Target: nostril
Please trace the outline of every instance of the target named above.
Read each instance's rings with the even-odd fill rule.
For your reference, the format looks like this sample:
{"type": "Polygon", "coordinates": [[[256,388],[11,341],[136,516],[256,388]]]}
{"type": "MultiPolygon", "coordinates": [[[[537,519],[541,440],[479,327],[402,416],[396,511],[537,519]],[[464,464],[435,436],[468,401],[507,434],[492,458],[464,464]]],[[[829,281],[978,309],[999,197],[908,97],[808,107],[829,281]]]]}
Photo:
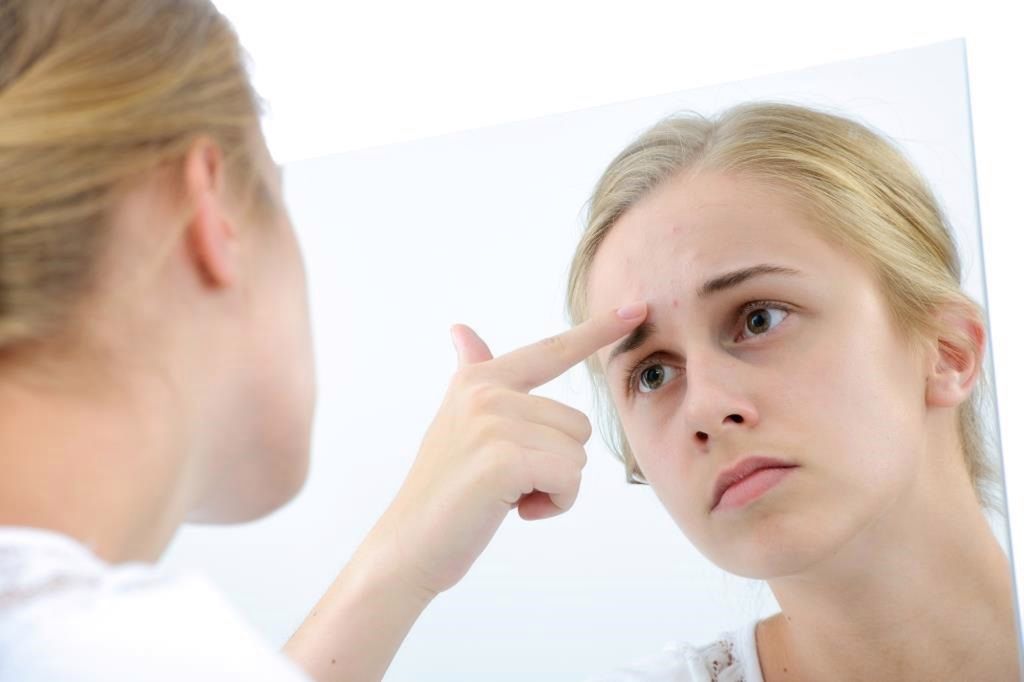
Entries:
{"type": "Polygon", "coordinates": [[[743,417],[737,414],[733,414],[728,417],[734,422],[737,423],[743,423],[743,417]]]}

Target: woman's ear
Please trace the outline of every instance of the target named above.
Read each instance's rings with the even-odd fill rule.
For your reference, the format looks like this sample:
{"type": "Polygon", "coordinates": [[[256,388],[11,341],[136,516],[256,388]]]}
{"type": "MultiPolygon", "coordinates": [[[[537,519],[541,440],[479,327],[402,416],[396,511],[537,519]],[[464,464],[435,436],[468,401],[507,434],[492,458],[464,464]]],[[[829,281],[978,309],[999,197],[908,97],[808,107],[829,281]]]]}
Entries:
{"type": "Polygon", "coordinates": [[[948,309],[942,313],[943,330],[935,342],[926,387],[926,404],[943,407],[955,407],[968,398],[982,370],[986,339],[985,327],[973,311],[962,309],[948,309]]]}
{"type": "Polygon", "coordinates": [[[238,269],[239,250],[234,215],[228,211],[224,162],[222,151],[217,143],[209,138],[198,138],[189,148],[184,159],[184,189],[189,208],[189,216],[186,231],[193,262],[205,283],[218,288],[228,286],[234,283],[238,269]]]}

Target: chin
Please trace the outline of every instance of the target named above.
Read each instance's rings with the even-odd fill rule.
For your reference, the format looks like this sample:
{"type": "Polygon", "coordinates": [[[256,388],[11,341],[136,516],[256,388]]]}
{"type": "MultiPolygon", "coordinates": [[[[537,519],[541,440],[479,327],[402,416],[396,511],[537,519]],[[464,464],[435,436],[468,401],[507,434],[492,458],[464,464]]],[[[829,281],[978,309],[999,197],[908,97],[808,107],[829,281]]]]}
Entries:
{"type": "Polygon", "coordinates": [[[697,547],[708,559],[727,572],[745,578],[763,580],[801,573],[836,553],[837,545],[832,528],[813,523],[809,524],[808,520],[780,510],[758,516],[752,515],[741,524],[735,524],[724,537],[705,537],[697,547]]]}
{"type": "Polygon", "coordinates": [[[712,559],[719,567],[734,575],[750,579],[765,580],[803,573],[810,566],[817,564],[825,553],[812,551],[806,548],[802,551],[782,546],[771,548],[757,548],[761,551],[741,552],[742,548],[734,547],[728,559],[712,559]]]}
{"type": "Polygon", "coordinates": [[[186,522],[206,524],[235,524],[259,520],[278,510],[296,498],[303,488],[308,477],[309,465],[309,444],[307,439],[304,444],[284,453],[260,453],[261,466],[254,466],[250,460],[247,466],[235,468],[213,486],[200,502],[186,518],[186,522]]]}
{"type": "Polygon", "coordinates": [[[301,466],[291,466],[289,471],[280,473],[271,480],[266,481],[263,494],[239,506],[238,516],[242,517],[234,522],[255,521],[268,515],[283,507],[295,499],[303,489],[308,478],[309,462],[308,448],[301,457],[301,466]]]}

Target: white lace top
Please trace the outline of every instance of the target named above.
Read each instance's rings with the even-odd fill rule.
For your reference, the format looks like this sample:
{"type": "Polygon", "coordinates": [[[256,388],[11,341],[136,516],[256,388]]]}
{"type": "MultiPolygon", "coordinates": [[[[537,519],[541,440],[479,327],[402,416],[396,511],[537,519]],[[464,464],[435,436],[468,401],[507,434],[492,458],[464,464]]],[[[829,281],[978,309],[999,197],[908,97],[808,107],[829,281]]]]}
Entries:
{"type": "Polygon", "coordinates": [[[48,531],[0,526],[0,682],[37,682],[63,680],[82,682],[109,682],[145,680],[156,682],[271,682],[310,682],[308,675],[253,631],[206,579],[198,575],[172,576],[149,564],[109,565],[71,538],[48,531]]]}
{"type": "Polygon", "coordinates": [[[669,643],[659,654],[638,660],[629,665],[592,678],[586,682],[763,682],[756,646],[755,630],[758,620],[753,620],[737,630],[720,633],[712,642],[698,646],[683,642],[669,643]]]}

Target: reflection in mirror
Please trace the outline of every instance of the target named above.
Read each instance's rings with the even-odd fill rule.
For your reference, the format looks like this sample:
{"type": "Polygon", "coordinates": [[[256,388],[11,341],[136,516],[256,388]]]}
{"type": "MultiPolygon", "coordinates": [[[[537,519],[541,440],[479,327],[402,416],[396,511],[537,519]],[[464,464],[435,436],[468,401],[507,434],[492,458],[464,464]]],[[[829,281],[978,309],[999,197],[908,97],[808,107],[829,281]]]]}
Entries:
{"type": "MultiPolygon", "coordinates": [[[[611,449],[622,459],[629,481],[645,480],[689,541],[711,562],[733,574],[767,581],[781,609],[699,647],[686,643],[643,663],[644,679],[700,679],[707,669],[733,679],[827,679],[838,671],[852,679],[888,679],[896,669],[915,679],[946,679],[953,673],[984,679],[1014,679],[1018,670],[1010,564],[984,513],[1003,513],[998,476],[989,453],[983,421],[985,314],[962,290],[958,250],[935,196],[897,149],[869,128],[843,117],[792,104],[757,102],[738,105],[710,118],[695,114],[667,117],[630,144],[608,165],[591,198],[587,222],[570,271],[568,298],[573,324],[583,324],[594,312],[645,299],[648,317],[627,339],[592,356],[587,363],[608,417],[611,449]]],[[[600,679],[638,679],[627,674],[600,679]]]]}
{"type": "Polygon", "coordinates": [[[690,644],[750,674],[845,669],[878,680],[877,662],[914,666],[920,678],[962,661],[961,678],[976,679],[1006,666],[1015,643],[998,447],[991,401],[984,399],[992,387],[962,41],[953,42],[410,143],[290,163],[286,170],[286,195],[307,261],[318,366],[319,403],[310,480],[300,497],[280,513],[240,529],[187,528],[165,558],[168,564],[212,566],[211,576],[273,641],[284,642],[380,514],[406,474],[456,365],[447,330],[455,321],[470,324],[498,354],[565,328],[564,291],[581,235],[607,224],[585,268],[577,261],[579,314],[641,295],[650,302],[649,334],[609,362],[611,347],[599,353],[592,368],[615,382],[595,393],[583,366],[533,392],[585,410],[612,438],[593,437],[579,497],[570,512],[540,523],[511,516],[461,584],[437,599],[412,629],[386,680],[594,679],[675,642],[653,665],[690,665],[680,651],[690,644]],[[691,111],[717,123],[670,123],[661,136],[673,154],[644,143],[632,167],[617,156],[656,122],[691,111]],[[789,464],[719,491],[719,477],[754,454],[789,464]],[[619,455],[651,485],[627,485],[619,455]],[[907,335],[936,318],[939,324],[912,346],[907,335]],[[597,183],[609,164],[623,172],[618,184],[597,183]],[[278,563],[289,556],[288,569],[268,574],[250,567],[278,563]],[[803,107],[733,109],[755,101],[803,107]],[[942,301],[950,315],[930,316],[942,301]],[[952,248],[958,251],[960,298],[952,248]]]}

